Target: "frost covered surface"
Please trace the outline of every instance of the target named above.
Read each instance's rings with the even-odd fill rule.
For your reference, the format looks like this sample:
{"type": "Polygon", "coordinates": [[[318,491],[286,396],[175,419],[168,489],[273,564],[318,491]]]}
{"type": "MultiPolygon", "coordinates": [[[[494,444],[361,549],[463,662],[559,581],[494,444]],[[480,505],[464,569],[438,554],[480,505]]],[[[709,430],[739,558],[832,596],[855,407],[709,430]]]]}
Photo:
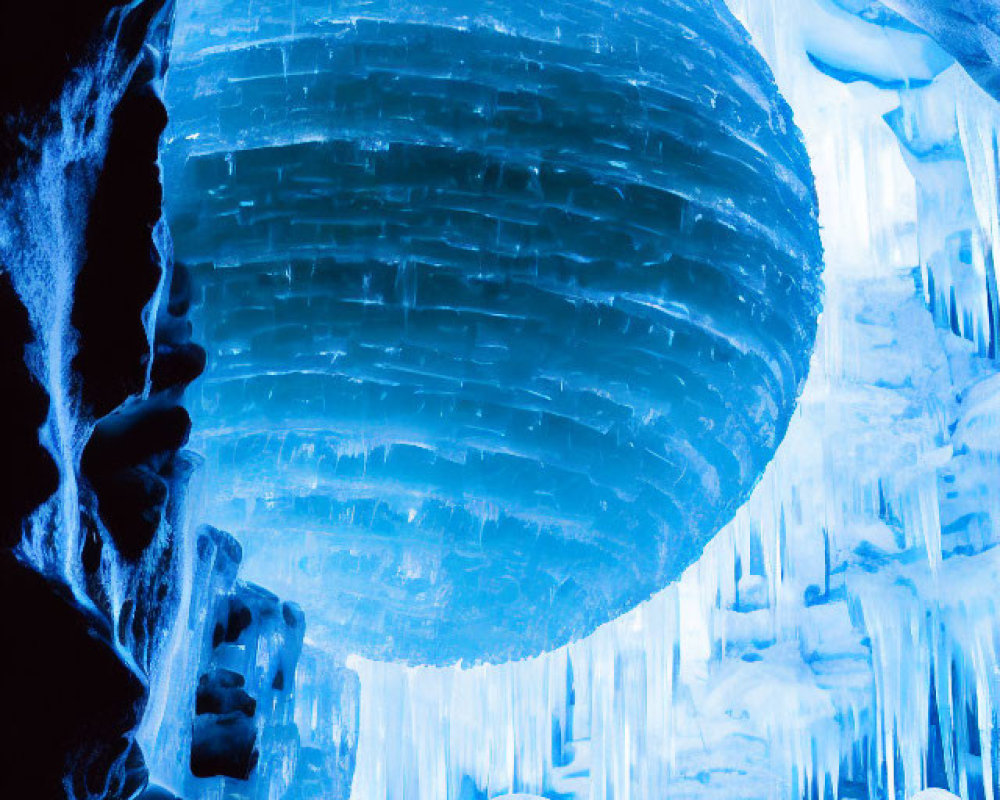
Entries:
{"type": "Polygon", "coordinates": [[[618,12],[592,0],[552,4],[478,3],[193,4],[182,19],[168,88],[174,124],[165,157],[177,256],[193,264],[204,293],[199,335],[212,349],[209,372],[191,406],[210,486],[204,519],[233,531],[245,543],[247,576],[302,604],[315,642],[338,651],[436,664],[532,655],[588,633],[674,580],[745,499],[781,438],[806,372],[818,312],[820,252],[812,184],[804,151],[765,66],[722,4],[661,2],[618,12]]]}

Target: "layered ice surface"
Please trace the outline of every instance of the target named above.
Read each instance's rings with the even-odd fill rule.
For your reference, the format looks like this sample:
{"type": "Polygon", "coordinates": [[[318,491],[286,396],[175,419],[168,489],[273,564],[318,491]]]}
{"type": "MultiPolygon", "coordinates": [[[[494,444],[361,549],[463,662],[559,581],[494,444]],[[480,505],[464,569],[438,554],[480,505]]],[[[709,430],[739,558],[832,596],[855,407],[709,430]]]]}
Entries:
{"type": "Polygon", "coordinates": [[[921,800],[998,796],[998,636],[997,613],[998,473],[996,335],[997,138],[1000,116],[996,102],[926,36],[877,4],[802,0],[734,0],[733,7],[767,57],[804,133],[817,181],[826,258],[826,297],[812,371],[787,437],[751,499],[674,586],[582,641],[532,660],[468,670],[415,668],[356,659],[362,679],[362,723],[353,798],[493,798],[518,793],[547,798],[893,798],[921,800]],[[904,34],[891,65],[871,57],[871,47],[894,39],[904,34]]]}
{"type": "Polygon", "coordinates": [[[191,264],[202,293],[196,324],[210,354],[208,372],[191,399],[197,448],[206,455],[204,520],[234,532],[245,545],[245,575],[303,606],[312,640],[332,651],[431,664],[504,660],[550,649],[591,632],[677,578],[748,496],[783,436],[807,370],[818,313],[821,256],[812,179],[804,147],[766,66],[722,3],[665,0],[619,9],[591,0],[546,3],[270,2],[189,3],[181,8],[168,87],[172,124],[164,157],[168,205],[178,259],[191,264]]]}
{"type": "MultiPolygon", "coordinates": [[[[292,587],[313,579],[312,598],[346,592],[336,618],[306,611],[307,639],[370,656],[348,659],[360,686],[329,652],[309,649],[296,675],[296,722],[318,749],[346,741],[352,787],[292,785],[288,798],[351,796],[355,800],[478,800],[507,797],[553,800],[684,798],[993,800],[1000,789],[1000,628],[997,624],[1000,457],[997,342],[1000,321],[994,253],[1000,250],[999,107],[990,95],[989,66],[969,59],[991,36],[987,3],[847,0],[730,0],[767,60],[803,132],[818,193],[826,260],[824,306],[810,376],[784,441],[751,497],[675,584],[581,640],[531,659],[469,667],[394,664],[381,656],[427,657],[414,643],[374,645],[400,620],[365,591],[385,593],[396,562],[371,556],[377,533],[354,527],[295,530],[307,514],[283,515],[289,503],[268,471],[236,458],[246,431],[225,391],[234,381],[252,398],[255,336],[230,336],[213,358],[230,372],[216,371],[194,410],[205,421],[220,413],[201,445],[210,453],[207,493],[216,474],[229,495],[209,508],[245,538],[255,580],[292,587]],[[331,569],[319,554],[328,541],[362,565],[331,569]],[[360,604],[371,610],[371,638],[336,641],[358,623],[360,604]]],[[[179,186],[195,186],[234,229],[250,233],[264,197],[233,194],[245,145],[255,154],[334,139],[329,116],[293,114],[267,129],[269,111],[305,108],[322,72],[283,59],[271,106],[227,57],[311,38],[332,12],[328,3],[182,6],[177,81],[188,80],[184,102],[204,102],[203,123],[176,134],[167,159],[179,186]],[[192,155],[187,167],[217,159],[220,182],[200,189],[176,154],[192,155]],[[269,129],[272,143],[246,138],[269,129]]],[[[287,272],[240,257],[208,257],[198,258],[207,308],[242,308],[301,343],[294,315],[276,316],[275,298],[325,312],[287,258],[287,272]]],[[[301,450],[275,430],[268,433],[282,474],[322,452],[314,440],[301,450]]],[[[337,34],[360,66],[370,56],[348,26],[337,34]]],[[[393,588],[390,599],[420,617],[420,595],[393,588]]],[[[310,769],[310,760],[289,750],[280,766],[287,775],[310,769]]],[[[302,198],[331,193],[329,182],[296,179],[302,198]]],[[[426,553],[425,540],[399,537],[397,553],[426,553]]],[[[367,140],[361,153],[390,153],[395,139],[367,140]]],[[[387,198],[365,210],[364,219],[381,218],[387,198]]],[[[275,429],[295,420],[269,406],[275,429]]],[[[696,40],[703,21],[686,23],[686,34],[696,40]]],[[[229,313],[200,323],[207,335],[229,313]]],[[[297,495],[313,499],[319,480],[297,495]]]]}

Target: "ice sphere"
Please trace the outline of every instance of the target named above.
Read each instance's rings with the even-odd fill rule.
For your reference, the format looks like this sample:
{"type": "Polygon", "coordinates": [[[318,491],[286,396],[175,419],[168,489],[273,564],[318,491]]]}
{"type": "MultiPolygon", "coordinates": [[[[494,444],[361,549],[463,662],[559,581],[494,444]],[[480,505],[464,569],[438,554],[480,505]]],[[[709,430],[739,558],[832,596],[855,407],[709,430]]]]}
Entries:
{"type": "Polygon", "coordinates": [[[600,2],[448,2],[424,8],[390,0],[295,6],[276,0],[261,5],[191,3],[182,21],[167,89],[173,123],[165,156],[168,201],[178,257],[192,264],[202,294],[197,325],[210,353],[208,373],[191,405],[209,489],[204,519],[237,532],[245,546],[245,574],[303,605],[314,641],[331,649],[426,663],[507,659],[551,648],[589,632],[676,578],[747,496],[783,435],[808,366],[818,312],[821,257],[812,176],[797,131],[764,63],[722,3],[662,0],[615,12],[600,2]]]}

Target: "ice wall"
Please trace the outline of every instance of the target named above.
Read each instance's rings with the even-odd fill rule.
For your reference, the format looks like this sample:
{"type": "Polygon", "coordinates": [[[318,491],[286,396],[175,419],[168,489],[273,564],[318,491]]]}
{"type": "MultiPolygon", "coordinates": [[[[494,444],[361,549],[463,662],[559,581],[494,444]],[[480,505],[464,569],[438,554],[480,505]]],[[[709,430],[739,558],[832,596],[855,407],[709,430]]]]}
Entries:
{"type": "Polygon", "coordinates": [[[817,181],[826,256],[826,300],[811,376],[786,440],[750,501],[677,585],[583,641],[536,660],[474,670],[411,668],[360,660],[362,719],[354,798],[476,798],[518,793],[549,798],[826,798],[933,797],[994,798],[997,791],[997,472],[992,257],[996,223],[996,103],[924,37],[876,4],[774,0],[732,2],[767,58],[803,132],[817,181]]]}

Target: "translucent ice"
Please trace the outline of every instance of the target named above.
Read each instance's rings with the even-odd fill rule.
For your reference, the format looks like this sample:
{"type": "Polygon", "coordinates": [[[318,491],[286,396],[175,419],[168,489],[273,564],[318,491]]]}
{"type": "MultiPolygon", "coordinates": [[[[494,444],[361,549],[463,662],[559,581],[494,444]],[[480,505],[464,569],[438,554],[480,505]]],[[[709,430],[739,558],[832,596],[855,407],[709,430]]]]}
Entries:
{"type": "MultiPolygon", "coordinates": [[[[473,12],[463,27],[481,37],[477,53],[453,45],[435,72],[414,54],[402,69],[396,52],[418,28],[433,45],[437,11],[421,11],[420,25],[333,24],[329,3],[188,5],[177,30],[183,52],[170,93],[186,98],[171,148],[178,233],[205,284],[203,338],[216,344],[216,367],[195,408],[220,496],[207,510],[245,537],[252,576],[302,603],[322,645],[354,656],[347,663],[308,647],[296,678],[295,722],[306,746],[294,764],[299,796],[386,800],[481,800],[505,797],[587,800],[683,798],[994,800],[1000,788],[1000,660],[995,587],[1000,579],[1000,450],[997,357],[998,109],[982,73],[967,75],[954,41],[922,31],[913,9],[943,9],[945,4],[854,0],[730,0],[795,111],[816,179],[827,264],[825,305],[810,377],[785,439],[752,496],[676,583],[589,636],[532,659],[472,666],[416,666],[375,659],[389,656],[436,662],[471,655],[527,652],[560,640],[549,627],[542,638],[516,614],[488,620],[496,630],[464,645],[430,608],[448,598],[450,615],[465,607],[454,593],[434,596],[434,585],[468,592],[435,558],[455,542],[433,536],[424,503],[439,502],[444,485],[420,464],[393,474],[404,442],[441,460],[454,440],[453,419],[441,419],[420,440],[400,426],[406,406],[382,412],[357,365],[395,370],[384,391],[421,387],[445,378],[438,361],[400,372],[405,334],[427,336],[417,312],[428,295],[406,259],[387,211],[403,206],[439,211],[420,158],[391,173],[392,159],[428,142],[461,151],[466,119],[516,118],[522,94],[483,104],[469,72],[484,52],[509,65],[492,43],[524,31],[481,32],[473,12]],[[409,88],[381,118],[365,110],[398,83],[409,88]],[[336,326],[347,306],[352,327],[386,323],[356,342],[336,326]],[[347,404],[348,393],[318,388],[349,375],[364,405],[347,404]],[[355,206],[329,200],[354,167],[355,206]],[[389,502],[359,513],[359,488],[389,502]],[[467,92],[453,108],[434,82],[467,92]],[[347,426],[379,432],[343,446],[347,426]],[[361,191],[392,174],[392,192],[361,191]]],[[[525,500],[513,483],[492,506],[449,501],[495,525],[503,508],[538,509],[553,498],[525,500]]],[[[568,454],[589,471],[607,452],[539,440],[537,464],[568,454]]],[[[509,347],[506,332],[472,363],[480,367],[551,350],[509,347]]],[[[606,159],[619,188],[641,186],[646,174],[625,156],[606,159]]],[[[416,236],[405,243],[437,247],[433,267],[465,239],[453,215],[445,242],[416,236]]],[[[523,218],[507,207],[486,248],[497,256],[523,218]]],[[[512,551],[488,537],[464,543],[493,568],[512,551]]],[[[645,60],[622,80],[650,92],[657,74],[645,60]]],[[[632,556],[608,550],[608,580],[618,585],[632,556]]],[[[582,628],[557,603],[539,625],[568,624],[567,635],[582,628]]],[[[608,43],[595,36],[585,68],[604,63],[608,43]]],[[[579,359],[603,381],[612,373],[590,350],[579,359]]],[[[460,347],[439,337],[419,340],[434,355],[460,347]]],[[[502,596],[508,609],[538,608],[537,599],[502,596]]],[[[546,62],[520,50],[525,74],[546,62]]],[[[573,16],[569,6],[546,4],[545,14],[573,16]]],[[[452,215],[472,210],[466,198],[447,207],[452,215]]],[[[599,104],[585,116],[598,123],[607,109],[599,104]]],[[[674,9],[654,24],[671,31],[674,9]]],[[[576,561],[573,579],[594,578],[576,561]]],[[[472,307],[446,309],[458,322],[472,307]]],[[[602,209],[589,224],[609,225],[602,209]]]]}
{"type": "Polygon", "coordinates": [[[782,437],[804,376],[815,330],[820,256],[811,176],[797,133],[765,67],[723,5],[661,2],[618,12],[591,0],[538,8],[526,3],[474,3],[198,4],[182,16],[169,89],[174,129],[165,159],[177,256],[193,263],[204,290],[200,337],[214,353],[193,410],[211,492],[205,515],[244,540],[248,575],[303,605],[316,640],[331,648],[433,663],[482,658],[500,660],[560,645],[628,609],[679,575],[747,496],[782,437]]]}
{"type": "MultiPolygon", "coordinates": [[[[675,586],[582,641],[534,660],[470,670],[414,668],[360,661],[362,722],[354,798],[491,797],[511,791],[570,798],[992,798],[997,796],[997,557],[998,527],[997,372],[991,356],[992,232],[996,230],[995,102],[955,66],[945,65],[923,89],[880,83],[864,51],[839,75],[817,64],[816,23],[830,13],[830,4],[802,0],[748,0],[732,4],[767,57],[806,137],[817,182],[827,261],[825,307],[813,369],[790,433],[750,501],[675,586]],[[405,732],[411,720],[425,720],[417,738],[405,732]],[[918,155],[936,149],[944,165],[918,155]],[[951,251],[945,245],[955,238],[968,244],[951,251]],[[380,774],[378,764],[403,765],[380,774]]],[[[861,51],[879,19],[854,16],[861,51]]]]}

